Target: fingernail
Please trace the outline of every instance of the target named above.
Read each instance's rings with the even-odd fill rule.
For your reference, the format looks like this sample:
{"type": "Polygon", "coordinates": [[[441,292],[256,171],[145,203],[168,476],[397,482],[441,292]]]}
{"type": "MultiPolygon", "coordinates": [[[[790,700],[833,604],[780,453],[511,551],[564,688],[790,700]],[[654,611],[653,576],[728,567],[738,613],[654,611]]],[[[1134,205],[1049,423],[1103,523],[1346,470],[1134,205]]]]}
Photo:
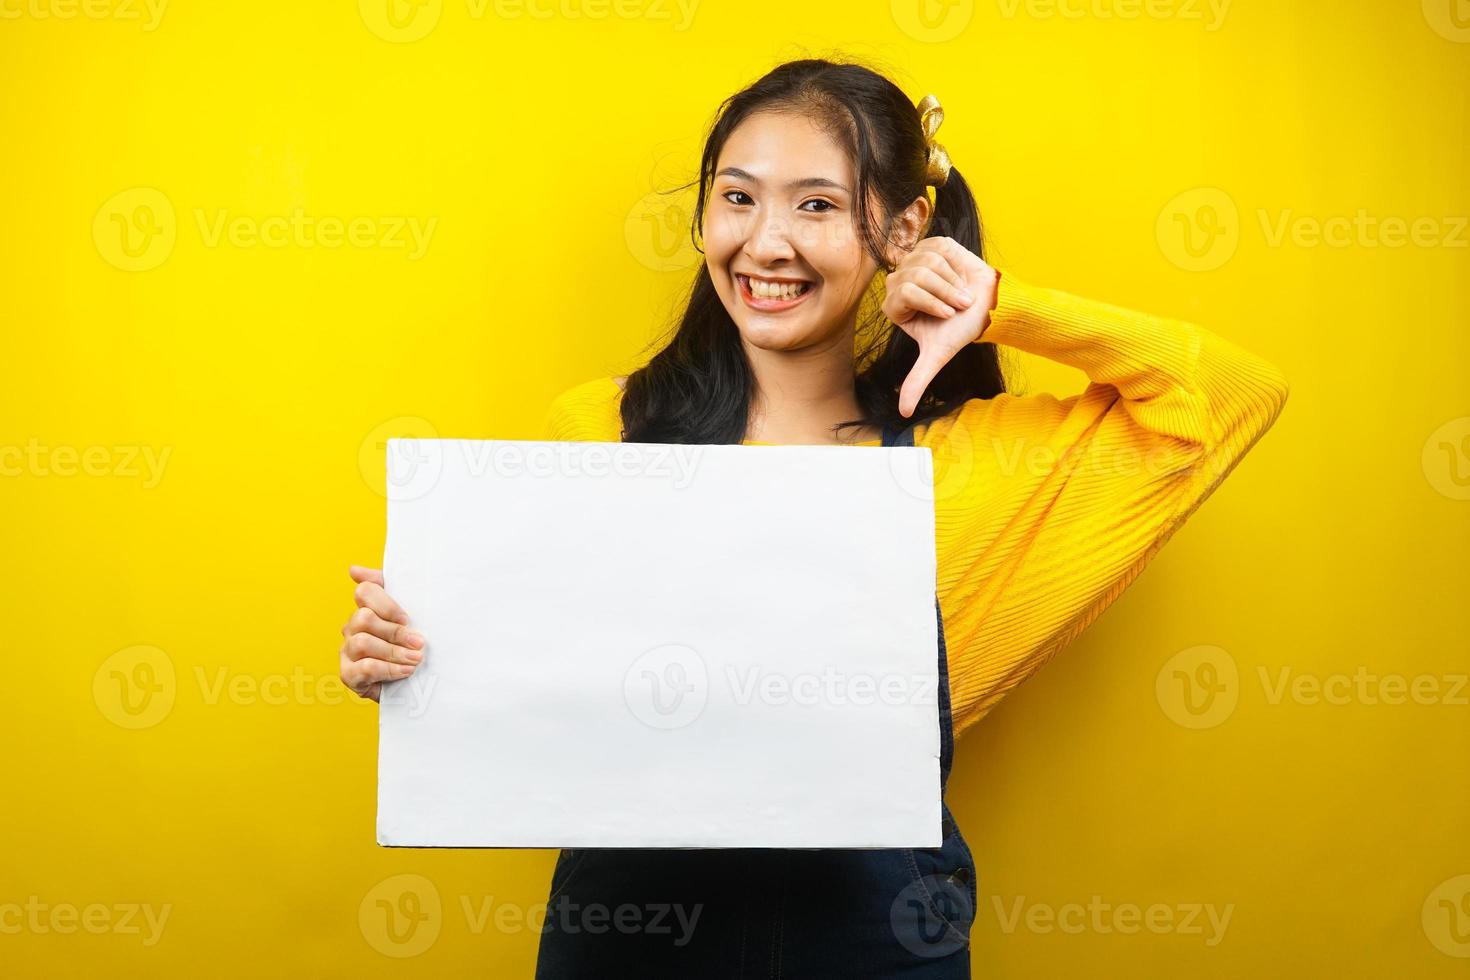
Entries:
{"type": "Polygon", "coordinates": [[[973,302],[973,297],[967,291],[962,291],[957,295],[961,302],[968,305],[973,302]]]}
{"type": "Polygon", "coordinates": [[[410,632],[407,636],[407,646],[417,649],[422,649],[425,645],[425,641],[423,636],[416,632],[410,632]]]}
{"type": "Polygon", "coordinates": [[[397,678],[404,678],[410,675],[414,669],[413,665],[394,664],[394,673],[397,678]]]}
{"type": "Polygon", "coordinates": [[[408,650],[405,655],[406,659],[412,664],[416,664],[422,661],[423,657],[423,653],[416,650],[408,650]]]}
{"type": "Polygon", "coordinates": [[[946,316],[952,316],[956,312],[954,308],[944,303],[943,307],[946,316]]]}

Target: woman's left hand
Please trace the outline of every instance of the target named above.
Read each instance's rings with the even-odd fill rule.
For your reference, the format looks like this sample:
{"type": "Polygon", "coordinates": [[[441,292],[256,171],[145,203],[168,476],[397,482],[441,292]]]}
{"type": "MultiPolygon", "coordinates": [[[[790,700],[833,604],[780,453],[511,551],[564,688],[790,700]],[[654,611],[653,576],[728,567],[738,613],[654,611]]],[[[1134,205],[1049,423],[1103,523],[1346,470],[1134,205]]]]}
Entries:
{"type": "Polygon", "coordinates": [[[919,344],[919,354],[900,391],[899,409],[904,418],[910,417],[931,381],[956,353],[979,338],[989,322],[990,312],[995,305],[999,274],[975,254],[949,237],[933,237],[921,240],[885,279],[887,294],[882,306],[883,314],[912,337],[919,344]]]}

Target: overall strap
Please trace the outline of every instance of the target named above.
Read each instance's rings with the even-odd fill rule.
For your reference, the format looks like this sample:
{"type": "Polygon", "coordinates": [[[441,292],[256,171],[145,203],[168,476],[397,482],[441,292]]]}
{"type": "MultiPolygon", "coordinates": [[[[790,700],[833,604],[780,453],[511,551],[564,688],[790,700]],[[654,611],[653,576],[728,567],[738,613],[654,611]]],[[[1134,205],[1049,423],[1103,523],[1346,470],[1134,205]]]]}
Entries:
{"type": "MultiPolygon", "coordinates": [[[[938,698],[941,745],[941,788],[945,788],[952,765],[954,743],[947,662],[947,654],[942,613],[936,592],[935,603],[938,631],[938,698]]],[[[914,431],[917,421],[900,428],[893,426],[885,426],[882,433],[882,446],[887,447],[914,447],[914,431]]]]}
{"type": "Polygon", "coordinates": [[[882,432],[882,447],[914,447],[914,431],[917,421],[904,426],[884,425],[882,432]]]}

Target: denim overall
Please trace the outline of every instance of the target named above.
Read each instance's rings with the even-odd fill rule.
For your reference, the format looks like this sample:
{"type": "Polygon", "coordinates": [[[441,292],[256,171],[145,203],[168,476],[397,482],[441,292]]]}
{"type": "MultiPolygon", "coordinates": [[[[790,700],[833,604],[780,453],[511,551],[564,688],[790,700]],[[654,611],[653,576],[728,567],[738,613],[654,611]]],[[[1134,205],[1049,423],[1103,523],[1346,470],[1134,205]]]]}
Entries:
{"type": "MultiPolygon", "coordinates": [[[[586,978],[677,978],[681,980],[746,980],[750,978],[912,978],[922,980],[969,978],[969,935],[978,901],[973,858],[947,805],[942,804],[942,845],[936,848],[868,849],[562,849],[551,881],[535,976],[540,980],[580,980],[586,978]]],[[[953,761],[953,731],[943,622],[937,599],[941,798],[953,761]]],[[[898,433],[884,430],[883,446],[913,446],[913,425],[898,433]]]]}

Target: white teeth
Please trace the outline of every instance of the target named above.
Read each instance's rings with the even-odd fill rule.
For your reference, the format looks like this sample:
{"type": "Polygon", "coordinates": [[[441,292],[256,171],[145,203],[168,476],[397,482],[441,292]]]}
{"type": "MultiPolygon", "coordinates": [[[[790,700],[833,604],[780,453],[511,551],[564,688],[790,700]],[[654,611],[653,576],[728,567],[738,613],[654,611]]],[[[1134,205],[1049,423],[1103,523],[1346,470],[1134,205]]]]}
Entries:
{"type": "Polygon", "coordinates": [[[752,295],[758,298],[785,300],[792,299],[799,295],[807,288],[809,284],[799,283],[771,283],[747,277],[747,281],[752,295]]]}

